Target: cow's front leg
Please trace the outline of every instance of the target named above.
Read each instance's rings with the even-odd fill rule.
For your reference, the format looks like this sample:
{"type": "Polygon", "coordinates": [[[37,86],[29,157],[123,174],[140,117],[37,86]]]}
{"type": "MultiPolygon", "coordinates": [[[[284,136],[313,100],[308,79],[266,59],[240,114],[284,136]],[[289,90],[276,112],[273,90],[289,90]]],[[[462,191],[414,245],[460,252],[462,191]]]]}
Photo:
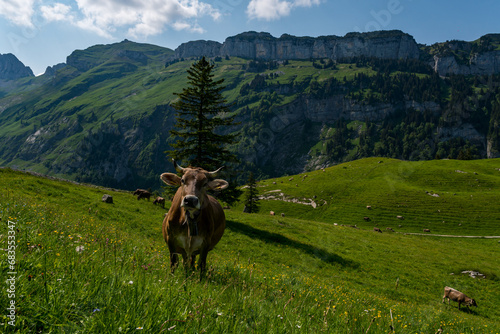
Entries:
{"type": "Polygon", "coordinates": [[[183,255],[183,260],[185,265],[185,269],[188,270],[192,270],[194,269],[194,265],[196,260],[196,255],[183,255]]]}
{"type": "Polygon", "coordinates": [[[202,280],[204,276],[206,269],[206,261],[209,249],[208,245],[207,247],[203,247],[200,252],[200,255],[198,263],[199,263],[200,275],[200,280],[202,280]]]}
{"type": "Polygon", "coordinates": [[[192,269],[196,268],[195,267],[196,259],[196,255],[192,255],[190,258],[189,262],[191,270],[192,269]]]}
{"type": "Polygon", "coordinates": [[[171,251],[170,256],[170,269],[172,274],[173,274],[178,265],[178,257],[176,253],[172,253],[171,251]]]}

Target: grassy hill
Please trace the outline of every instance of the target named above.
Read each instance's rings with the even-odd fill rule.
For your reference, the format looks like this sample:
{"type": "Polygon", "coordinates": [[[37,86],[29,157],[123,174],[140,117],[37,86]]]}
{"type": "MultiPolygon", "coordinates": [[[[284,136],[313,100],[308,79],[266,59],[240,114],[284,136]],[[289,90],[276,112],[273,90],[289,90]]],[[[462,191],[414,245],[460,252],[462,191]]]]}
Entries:
{"type": "Polygon", "coordinates": [[[375,226],[382,228],[390,227],[401,232],[421,233],[423,228],[431,229],[431,233],[465,235],[500,235],[500,217],[490,207],[500,208],[495,199],[498,194],[500,167],[498,159],[468,161],[452,160],[438,160],[414,162],[383,158],[368,158],[338,165],[333,168],[296,175],[267,180],[260,182],[259,193],[261,197],[271,199],[262,203],[262,211],[289,212],[300,212],[300,217],[333,223],[355,225],[370,229],[375,226]],[[294,200],[307,204],[298,204],[277,200],[284,197],[289,201],[294,200]],[[317,207],[312,209],[311,202],[316,203],[317,207]],[[405,220],[397,219],[396,216],[403,216],[405,220]],[[363,217],[368,217],[371,221],[366,221],[363,217]],[[371,206],[371,211],[365,208],[371,206]]]}
{"type": "MultiPolygon", "coordinates": [[[[6,310],[1,316],[2,331],[24,333],[97,333],[173,332],[194,333],[206,332],[305,333],[434,333],[441,327],[445,333],[496,333],[500,331],[500,313],[496,307],[500,302],[500,251],[498,239],[430,237],[396,232],[419,232],[428,227],[433,234],[500,236],[498,212],[499,160],[407,162],[388,159],[364,159],[311,173],[259,182],[260,195],[282,193],[288,198],[321,203],[316,206],[261,199],[261,214],[243,214],[238,206],[226,211],[227,228],[223,239],[209,255],[207,278],[200,282],[196,274],[186,276],[181,268],[172,276],[168,271],[168,252],[161,235],[161,221],[166,210],[147,201],[138,201],[131,193],[39,177],[6,169],[0,169],[1,248],[8,249],[8,234],[16,236],[16,267],[15,296],[9,296],[4,288],[0,298],[2,305],[15,301],[16,327],[9,326],[6,310]],[[443,289],[448,284],[475,299],[479,306],[470,312],[440,303],[443,289]],[[487,278],[472,278],[460,272],[465,270],[476,270],[487,278]],[[112,194],[114,204],[101,202],[102,194],[112,194]],[[375,223],[385,231],[381,234],[371,231],[375,223]],[[396,233],[386,233],[385,226],[393,227],[396,233]],[[270,216],[268,210],[277,211],[277,216],[270,216]]],[[[2,281],[9,277],[8,252],[2,252],[2,281]]]]}

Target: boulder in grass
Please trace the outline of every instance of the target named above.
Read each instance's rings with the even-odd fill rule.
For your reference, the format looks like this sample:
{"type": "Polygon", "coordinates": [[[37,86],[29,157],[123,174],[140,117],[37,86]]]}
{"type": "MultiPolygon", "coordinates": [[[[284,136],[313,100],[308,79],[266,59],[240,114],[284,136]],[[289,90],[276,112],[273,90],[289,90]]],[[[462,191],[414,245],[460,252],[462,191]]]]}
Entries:
{"type": "Polygon", "coordinates": [[[113,201],[113,197],[111,195],[105,194],[104,196],[103,194],[102,201],[102,202],[109,203],[111,203],[112,205],[113,201]]]}

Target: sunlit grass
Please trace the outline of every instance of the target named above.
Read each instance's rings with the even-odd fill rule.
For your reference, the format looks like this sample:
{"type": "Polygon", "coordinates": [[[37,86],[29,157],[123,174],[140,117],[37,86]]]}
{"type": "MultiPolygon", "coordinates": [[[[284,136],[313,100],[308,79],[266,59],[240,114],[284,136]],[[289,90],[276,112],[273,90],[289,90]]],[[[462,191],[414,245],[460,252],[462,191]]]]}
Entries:
{"type": "MultiPolygon", "coordinates": [[[[230,333],[247,332],[270,333],[390,333],[392,328],[397,333],[434,333],[441,327],[445,333],[496,333],[500,330],[498,305],[500,296],[500,252],[497,240],[475,239],[446,239],[373,232],[369,230],[337,225],[327,221],[297,218],[300,212],[287,207],[285,218],[263,214],[242,214],[233,209],[227,211],[227,228],[223,239],[209,255],[207,277],[200,282],[198,273],[185,273],[181,267],[172,275],[169,271],[168,252],[161,235],[161,222],[165,211],[147,201],[139,201],[129,193],[44,179],[8,170],[0,170],[1,248],[7,248],[7,221],[16,222],[16,327],[9,326],[5,313],[0,315],[2,332],[35,333],[116,333],[145,332],[230,333]],[[453,286],[475,298],[480,306],[471,312],[441,303],[442,290],[445,285],[453,286]],[[465,269],[473,269],[487,274],[487,279],[473,279],[459,272],[465,269]],[[103,193],[113,194],[114,205],[100,202],[103,193]]],[[[11,302],[4,289],[0,298],[2,306],[11,302]]],[[[2,265],[2,279],[9,270],[2,265]]],[[[2,256],[2,264],[7,256],[5,251],[2,256]]]]}

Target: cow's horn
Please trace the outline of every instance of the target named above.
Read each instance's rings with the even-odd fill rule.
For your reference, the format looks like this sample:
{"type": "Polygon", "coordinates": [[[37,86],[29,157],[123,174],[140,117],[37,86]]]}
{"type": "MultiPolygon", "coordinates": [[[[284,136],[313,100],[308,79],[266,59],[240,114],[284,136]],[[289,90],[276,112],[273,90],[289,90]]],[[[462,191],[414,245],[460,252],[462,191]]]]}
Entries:
{"type": "Polygon", "coordinates": [[[182,173],[184,173],[184,168],[178,165],[176,161],[174,160],[176,159],[172,159],[174,166],[177,172],[182,173]]]}
{"type": "Polygon", "coordinates": [[[213,177],[216,177],[217,175],[218,172],[219,174],[220,170],[221,170],[225,167],[223,166],[218,169],[214,171],[210,172],[208,172],[209,175],[213,177]]]}

